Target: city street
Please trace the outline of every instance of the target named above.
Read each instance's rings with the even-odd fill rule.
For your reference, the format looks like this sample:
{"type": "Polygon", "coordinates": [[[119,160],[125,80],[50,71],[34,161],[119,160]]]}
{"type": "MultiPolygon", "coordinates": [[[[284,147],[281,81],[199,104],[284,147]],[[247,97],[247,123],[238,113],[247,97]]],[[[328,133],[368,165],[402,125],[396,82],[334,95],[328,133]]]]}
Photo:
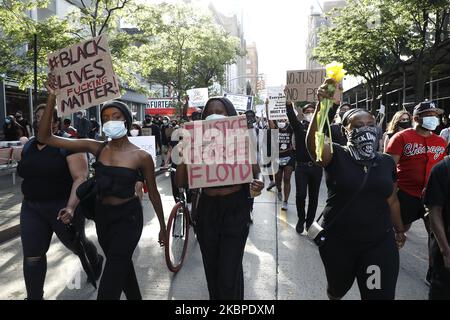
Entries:
{"type": "MultiPolygon", "coordinates": [[[[251,227],[244,258],[245,299],[290,300],[308,300],[327,299],[325,274],[317,247],[304,236],[296,233],[295,228],[297,220],[295,202],[295,181],[292,177],[293,186],[287,212],[281,211],[276,199],[276,193],[264,191],[256,200],[253,213],[254,223],[251,227]]],[[[199,246],[192,232],[184,265],[178,274],[174,275],[167,269],[164,258],[164,251],[157,243],[159,226],[156,217],[147,197],[143,202],[144,210],[144,229],[139,245],[134,254],[135,266],[143,298],[150,300],[174,300],[209,299],[199,246]]],[[[90,284],[86,283],[86,277],[76,256],[70,253],[54,235],[48,255],[48,266],[44,297],[49,300],[90,300],[96,298],[96,292],[90,284]]],[[[424,281],[428,263],[427,236],[422,221],[417,221],[412,228],[405,246],[401,251],[401,264],[396,297],[401,300],[408,299],[425,300],[428,295],[428,288],[424,281]]],[[[20,238],[16,238],[0,245],[0,299],[24,299],[26,296],[22,270],[22,252],[20,238]]],[[[174,203],[171,195],[170,180],[167,173],[157,176],[157,183],[163,202],[166,218],[174,203]]],[[[323,180],[320,196],[318,214],[323,208],[326,197],[326,187],[323,180]]],[[[360,299],[356,283],[344,299],[360,299]]],[[[87,236],[95,241],[95,227],[90,221],[87,228],[87,236]]]]}

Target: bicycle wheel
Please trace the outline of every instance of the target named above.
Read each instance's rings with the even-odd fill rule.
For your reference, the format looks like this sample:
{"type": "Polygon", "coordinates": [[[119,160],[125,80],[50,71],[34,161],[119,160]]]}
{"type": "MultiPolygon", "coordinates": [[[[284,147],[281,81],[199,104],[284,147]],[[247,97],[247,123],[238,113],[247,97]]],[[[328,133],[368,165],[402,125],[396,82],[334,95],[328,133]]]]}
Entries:
{"type": "Polygon", "coordinates": [[[165,255],[166,263],[170,271],[176,273],[181,269],[184,259],[186,253],[189,236],[189,214],[187,209],[182,202],[178,202],[173,208],[169,217],[167,228],[167,234],[168,238],[165,245],[165,255]]]}

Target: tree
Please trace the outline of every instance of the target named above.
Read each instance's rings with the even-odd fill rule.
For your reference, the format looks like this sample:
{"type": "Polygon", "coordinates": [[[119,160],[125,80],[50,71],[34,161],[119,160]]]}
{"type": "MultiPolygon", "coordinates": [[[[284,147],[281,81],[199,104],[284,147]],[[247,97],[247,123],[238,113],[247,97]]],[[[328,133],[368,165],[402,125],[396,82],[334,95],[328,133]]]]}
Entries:
{"type": "Polygon", "coordinates": [[[408,25],[406,32],[393,33],[386,39],[386,43],[392,43],[401,50],[396,51],[396,58],[399,60],[401,55],[410,58],[415,72],[414,82],[415,96],[415,102],[418,103],[424,100],[425,84],[429,79],[434,67],[442,62],[448,52],[439,50],[443,41],[449,38],[448,30],[449,26],[450,4],[450,0],[385,0],[386,4],[390,7],[392,14],[398,18],[396,20],[408,25]]]}
{"type": "MultiPolygon", "coordinates": [[[[395,78],[395,70],[404,69],[407,63],[412,64],[415,72],[414,83],[416,103],[423,101],[426,82],[430,75],[443,60],[448,52],[439,50],[444,39],[448,39],[449,15],[450,1],[446,0],[358,0],[350,0],[347,6],[332,18],[332,27],[325,30],[320,34],[320,42],[316,54],[318,60],[323,63],[328,63],[334,60],[342,61],[351,75],[363,77],[371,94],[372,102],[380,94],[384,94],[385,85],[395,78]]],[[[376,105],[372,103],[372,112],[376,110],[376,105]]]]}
{"type": "Polygon", "coordinates": [[[380,14],[386,15],[388,12],[382,1],[364,0],[350,0],[346,7],[338,10],[336,15],[334,11],[331,16],[331,22],[332,26],[321,31],[319,35],[320,39],[319,45],[316,49],[314,54],[318,61],[323,64],[327,64],[333,61],[337,61],[342,62],[349,75],[360,76],[365,80],[365,84],[369,91],[372,102],[371,109],[374,114],[377,108],[376,98],[382,93],[384,81],[382,74],[386,71],[396,66],[391,53],[385,45],[384,25],[378,22],[373,23],[375,10],[381,10],[380,14]]]}
{"type": "Polygon", "coordinates": [[[27,11],[36,8],[45,8],[48,4],[48,0],[30,0],[26,1],[12,0],[6,1],[1,1],[0,12],[0,48],[2,48],[0,59],[0,74],[13,78],[18,80],[21,90],[32,85],[33,77],[34,51],[29,49],[33,47],[35,33],[38,39],[38,83],[42,85],[46,78],[46,68],[47,64],[46,57],[48,53],[69,45],[73,42],[72,38],[68,35],[69,25],[67,21],[60,20],[55,17],[51,17],[44,21],[36,22],[27,15],[27,11]]]}
{"type": "Polygon", "coordinates": [[[150,10],[142,10],[143,14],[137,17],[136,26],[152,40],[143,45],[143,54],[146,58],[142,65],[144,74],[151,82],[165,84],[173,83],[176,92],[180,95],[188,89],[195,87],[201,87],[210,86],[214,80],[223,84],[226,65],[234,63],[239,52],[238,39],[230,36],[220,27],[213,23],[210,16],[197,12],[193,6],[185,4],[162,4],[154,6],[149,6],[150,10]],[[155,34],[155,26],[143,23],[156,16],[160,23],[155,34]],[[149,11],[150,17],[144,14],[149,11]],[[148,35],[148,28],[150,28],[150,35],[148,35]]]}
{"type": "MultiPolygon", "coordinates": [[[[48,6],[48,0],[29,0],[25,1],[13,0],[3,0],[0,9],[0,48],[6,48],[0,59],[0,73],[19,80],[19,85],[21,89],[31,86],[33,78],[33,50],[29,50],[36,33],[38,41],[38,83],[41,88],[47,76],[47,55],[60,49],[102,34],[108,34],[112,58],[115,70],[121,82],[121,86],[144,92],[145,88],[140,83],[138,73],[140,66],[139,60],[141,56],[137,46],[139,35],[122,32],[119,27],[119,19],[125,14],[132,15],[134,10],[138,10],[139,6],[132,6],[130,0],[103,0],[81,1],[81,8],[72,12],[64,19],[53,16],[45,20],[36,22],[27,15],[27,11],[36,8],[44,8],[48,6]]],[[[74,1],[68,0],[68,2],[78,6],[74,1]]]]}

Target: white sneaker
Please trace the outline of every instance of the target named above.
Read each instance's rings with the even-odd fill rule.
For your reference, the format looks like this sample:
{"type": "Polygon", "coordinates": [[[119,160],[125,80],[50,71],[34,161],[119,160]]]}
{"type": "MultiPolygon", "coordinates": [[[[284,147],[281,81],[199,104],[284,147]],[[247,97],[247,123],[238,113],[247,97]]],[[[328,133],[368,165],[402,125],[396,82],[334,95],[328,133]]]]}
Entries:
{"type": "Polygon", "coordinates": [[[284,201],[282,205],[281,210],[287,211],[288,209],[288,202],[286,201],[284,201]]]}

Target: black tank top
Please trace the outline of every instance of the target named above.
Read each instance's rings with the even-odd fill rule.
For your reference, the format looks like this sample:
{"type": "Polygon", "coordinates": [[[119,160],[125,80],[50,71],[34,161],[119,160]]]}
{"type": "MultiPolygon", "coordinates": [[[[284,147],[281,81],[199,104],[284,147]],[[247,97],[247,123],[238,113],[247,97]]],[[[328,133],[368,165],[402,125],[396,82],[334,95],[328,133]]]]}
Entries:
{"type": "Polygon", "coordinates": [[[97,161],[92,165],[95,170],[95,176],[97,192],[100,199],[109,196],[113,196],[122,199],[127,199],[133,197],[135,194],[135,185],[138,180],[142,180],[139,171],[130,168],[114,166],[109,166],[105,165],[100,161],[98,159],[103,149],[106,145],[105,142],[100,148],[96,156],[97,161]]]}

